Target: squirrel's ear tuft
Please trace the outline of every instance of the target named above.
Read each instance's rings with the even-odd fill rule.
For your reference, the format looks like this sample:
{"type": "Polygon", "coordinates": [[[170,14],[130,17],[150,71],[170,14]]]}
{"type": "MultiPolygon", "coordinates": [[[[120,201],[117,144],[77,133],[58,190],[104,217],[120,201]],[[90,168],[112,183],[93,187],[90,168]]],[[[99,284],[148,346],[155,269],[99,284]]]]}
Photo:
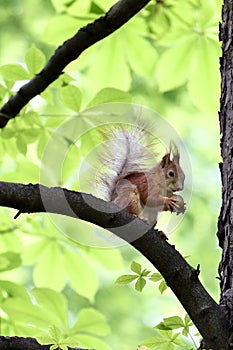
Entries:
{"type": "Polygon", "coordinates": [[[174,162],[179,163],[180,157],[179,149],[178,149],[177,145],[173,142],[171,142],[170,145],[170,155],[171,153],[173,157],[172,159],[174,162]]]}
{"type": "Polygon", "coordinates": [[[165,168],[170,162],[170,153],[169,153],[164,156],[163,157],[160,163],[162,168],[165,168]]]}
{"type": "Polygon", "coordinates": [[[175,163],[179,163],[180,158],[180,154],[178,153],[173,155],[173,160],[175,163]]]}

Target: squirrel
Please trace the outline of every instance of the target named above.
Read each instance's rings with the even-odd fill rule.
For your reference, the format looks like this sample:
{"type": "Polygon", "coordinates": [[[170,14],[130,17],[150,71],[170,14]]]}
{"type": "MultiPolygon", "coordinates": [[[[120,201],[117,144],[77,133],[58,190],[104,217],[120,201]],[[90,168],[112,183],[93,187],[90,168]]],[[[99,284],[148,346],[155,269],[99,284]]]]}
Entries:
{"type": "Polygon", "coordinates": [[[150,135],[141,126],[137,125],[128,127],[122,125],[109,128],[104,133],[105,140],[104,149],[100,156],[102,164],[102,172],[99,177],[99,181],[101,185],[102,191],[105,190],[105,199],[116,203],[119,208],[124,209],[130,213],[146,221],[154,228],[157,223],[158,214],[163,211],[168,211],[178,213],[176,214],[184,213],[186,209],[183,198],[179,195],[174,194],[174,192],[183,190],[185,177],[184,173],[180,165],[180,154],[177,146],[173,143],[171,143],[169,152],[164,155],[161,160],[151,167],[148,166],[148,162],[154,159],[155,155],[152,151],[153,143],[150,139],[150,135]]]}

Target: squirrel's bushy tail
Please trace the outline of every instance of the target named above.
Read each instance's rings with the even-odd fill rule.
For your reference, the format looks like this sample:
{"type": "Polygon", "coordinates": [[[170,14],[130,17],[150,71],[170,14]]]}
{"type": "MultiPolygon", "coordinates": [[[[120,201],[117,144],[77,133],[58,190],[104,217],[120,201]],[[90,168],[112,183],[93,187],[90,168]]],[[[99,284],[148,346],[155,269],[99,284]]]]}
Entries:
{"type": "Polygon", "coordinates": [[[100,188],[100,192],[106,200],[111,200],[112,194],[115,188],[117,181],[125,177],[132,172],[144,172],[150,169],[150,164],[151,162],[155,163],[155,154],[151,149],[154,145],[155,141],[149,133],[139,125],[123,125],[110,127],[103,132],[105,141],[103,144],[102,151],[100,155],[100,161],[102,165],[98,177],[98,187],[100,188]]]}

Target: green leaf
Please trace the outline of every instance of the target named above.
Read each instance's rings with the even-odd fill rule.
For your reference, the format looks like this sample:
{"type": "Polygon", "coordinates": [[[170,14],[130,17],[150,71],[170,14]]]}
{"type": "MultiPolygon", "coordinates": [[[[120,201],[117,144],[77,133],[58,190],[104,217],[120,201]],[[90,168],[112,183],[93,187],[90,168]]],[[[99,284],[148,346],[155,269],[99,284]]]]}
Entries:
{"type": "MultiPolygon", "coordinates": [[[[55,104],[53,90],[52,92],[52,88],[49,90],[47,89],[40,94],[40,97],[45,100],[46,100],[47,104],[49,105],[53,105],[55,104]]],[[[50,86],[51,88],[51,85],[50,86]]]]}
{"type": "Polygon", "coordinates": [[[21,154],[26,155],[27,151],[27,144],[25,138],[22,134],[18,134],[17,136],[16,143],[18,149],[20,153],[23,153],[21,154]]]}
{"type": "Polygon", "coordinates": [[[39,158],[40,159],[41,159],[45,149],[46,149],[46,146],[49,140],[50,135],[49,134],[47,131],[48,130],[43,130],[43,132],[41,132],[38,136],[39,142],[38,140],[37,150],[37,154],[39,158]]]}
{"type": "Polygon", "coordinates": [[[96,261],[97,264],[101,264],[101,266],[107,268],[108,272],[110,270],[117,270],[117,271],[122,268],[123,269],[124,264],[122,255],[119,249],[101,249],[95,248],[89,251],[89,256],[96,261]]]}
{"type": "Polygon", "coordinates": [[[8,315],[11,321],[18,324],[30,325],[37,328],[42,329],[46,329],[48,326],[50,324],[56,320],[56,315],[52,314],[47,310],[41,308],[37,305],[32,304],[32,302],[21,298],[14,298],[8,299],[0,306],[8,315]]]}
{"type": "Polygon", "coordinates": [[[41,130],[37,128],[35,128],[35,126],[39,126],[41,129],[43,124],[41,119],[40,118],[38,113],[32,110],[28,110],[28,111],[24,113],[23,118],[26,125],[31,127],[30,129],[26,129],[27,131],[32,129],[35,136],[36,133],[37,137],[38,137],[39,132],[41,132],[41,130]]]}
{"type": "Polygon", "coordinates": [[[160,5],[162,4],[157,3],[157,5],[153,6],[151,6],[151,13],[149,16],[148,21],[148,25],[151,31],[155,34],[155,38],[164,37],[169,31],[171,27],[171,22],[167,13],[167,11],[166,7],[162,6],[160,5]]]}
{"type": "Polygon", "coordinates": [[[57,345],[52,345],[51,347],[50,345],[50,350],[55,350],[59,348],[59,346],[57,345]]]}
{"type": "Polygon", "coordinates": [[[103,15],[105,11],[93,1],[92,0],[91,5],[90,12],[93,13],[100,15],[103,15]]]}
{"type": "Polygon", "coordinates": [[[124,90],[129,90],[131,82],[131,74],[133,70],[140,76],[144,76],[151,77],[155,67],[157,59],[157,53],[155,49],[147,39],[145,39],[148,35],[145,22],[141,17],[133,18],[126,26],[121,28],[103,41],[89,49],[89,53],[85,52],[80,56],[79,65],[82,69],[88,68],[88,73],[86,76],[86,83],[92,86],[93,89],[101,89],[109,86],[124,90]]]}
{"type": "Polygon", "coordinates": [[[65,335],[64,339],[64,343],[68,346],[73,348],[78,346],[79,342],[78,339],[78,335],[74,335],[76,336],[68,336],[66,337],[65,335]]]}
{"type": "Polygon", "coordinates": [[[0,97],[3,98],[7,92],[7,91],[6,87],[1,84],[0,85],[0,97]]]}
{"type": "Polygon", "coordinates": [[[188,314],[186,314],[184,320],[184,330],[183,328],[182,333],[184,336],[188,336],[189,332],[189,327],[193,325],[193,323],[188,314]]]}
{"type": "Polygon", "coordinates": [[[104,315],[98,311],[92,308],[85,308],[87,309],[83,309],[78,313],[78,317],[76,322],[72,328],[70,329],[70,333],[73,332],[90,333],[94,335],[101,336],[105,336],[110,333],[110,329],[107,323],[104,315]]]}
{"type": "Polygon", "coordinates": [[[183,334],[186,338],[189,334],[189,328],[188,327],[184,327],[182,331],[182,336],[183,334]]]}
{"type": "Polygon", "coordinates": [[[153,273],[149,279],[150,280],[154,282],[157,282],[161,280],[162,278],[163,280],[163,276],[159,273],[153,273]]]}
{"type": "Polygon", "coordinates": [[[1,137],[8,139],[9,139],[15,136],[15,130],[12,129],[8,127],[5,127],[2,131],[1,133],[1,137]]]}
{"type": "Polygon", "coordinates": [[[176,45],[165,51],[161,56],[158,63],[157,68],[157,76],[159,88],[161,92],[169,91],[178,87],[185,83],[189,77],[191,62],[192,64],[193,51],[195,47],[195,36],[192,32],[192,36],[186,38],[180,42],[176,45]]]}
{"type": "Polygon", "coordinates": [[[82,96],[79,88],[73,85],[70,85],[60,88],[60,93],[61,99],[66,106],[76,112],[78,112],[80,109],[82,96]]]}
{"type": "Polygon", "coordinates": [[[178,346],[184,346],[184,342],[182,340],[180,336],[180,333],[175,333],[174,335],[173,333],[172,340],[171,338],[173,344],[177,345],[178,346]]]}
{"type": "Polygon", "coordinates": [[[128,284],[132,282],[133,281],[138,278],[138,275],[121,275],[123,276],[119,276],[116,281],[116,283],[121,284],[128,284]]]}
{"type": "Polygon", "coordinates": [[[171,328],[170,327],[165,325],[164,322],[160,322],[159,324],[154,327],[155,328],[161,330],[170,330],[171,328]]]}
{"type": "Polygon", "coordinates": [[[175,333],[175,335],[172,331],[168,330],[169,331],[161,331],[158,336],[156,336],[143,340],[142,345],[148,346],[150,348],[156,349],[158,348],[164,350],[173,350],[175,347],[175,345],[182,346],[184,346],[184,344],[180,337],[179,338],[180,334],[179,333],[175,333]]]}
{"type": "Polygon", "coordinates": [[[30,298],[28,293],[26,289],[22,286],[18,284],[8,281],[0,280],[0,290],[3,290],[6,294],[7,292],[7,298],[13,298],[18,297],[28,301],[30,301],[30,298]]]}
{"type": "Polygon", "coordinates": [[[79,294],[87,298],[92,302],[93,302],[96,293],[99,285],[95,270],[92,267],[89,263],[88,259],[86,259],[84,255],[83,256],[80,252],[65,248],[65,263],[66,271],[70,279],[70,284],[73,289],[79,294]]]}
{"type": "Polygon", "coordinates": [[[106,1],[99,0],[95,0],[95,2],[98,6],[102,8],[105,13],[113,4],[112,0],[104,0],[106,1]]]}
{"type": "Polygon", "coordinates": [[[186,325],[187,325],[191,322],[192,323],[190,316],[187,314],[186,313],[184,320],[186,325]]]}
{"type": "Polygon", "coordinates": [[[45,63],[45,56],[42,51],[38,49],[35,45],[32,45],[30,49],[27,52],[25,56],[25,59],[29,72],[34,75],[35,74],[39,73],[43,67],[45,63]]]}
{"type": "Polygon", "coordinates": [[[7,64],[0,67],[0,73],[3,77],[4,80],[8,80],[14,82],[18,80],[25,80],[29,79],[29,75],[28,73],[21,65],[17,64],[7,64]]]}
{"type": "Polygon", "coordinates": [[[48,332],[51,337],[55,343],[59,343],[61,341],[62,337],[62,333],[60,329],[56,326],[55,325],[51,325],[49,328],[48,332]]]}
{"type": "Polygon", "coordinates": [[[100,90],[96,95],[89,103],[87,107],[91,107],[97,105],[105,103],[116,102],[129,103],[132,101],[132,97],[129,93],[118,89],[112,88],[104,88],[100,90]]]}
{"type": "Polygon", "coordinates": [[[138,274],[139,276],[141,273],[142,268],[140,264],[134,261],[131,263],[131,267],[130,267],[132,271],[138,274]]]}
{"type": "Polygon", "coordinates": [[[184,320],[185,325],[190,326],[194,325],[193,324],[193,323],[189,315],[187,314],[186,313],[184,320]]]}
{"type": "Polygon", "coordinates": [[[67,345],[63,345],[59,344],[59,349],[64,350],[68,350],[68,349],[67,345]]]}
{"type": "Polygon", "coordinates": [[[129,23],[127,27],[123,27],[121,33],[118,37],[121,41],[123,47],[128,48],[124,53],[126,63],[129,64],[130,68],[138,75],[144,77],[148,77],[150,80],[157,64],[158,55],[155,47],[151,43],[146,24],[144,20],[138,16],[135,16],[129,23]]]}
{"type": "Polygon", "coordinates": [[[67,349],[68,346],[73,348],[77,346],[78,345],[78,341],[77,336],[66,336],[68,335],[62,333],[61,331],[58,327],[54,325],[50,325],[48,331],[36,337],[37,341],[42,345],[48,345],[53,344],[54,349],[56,348],[63,349],[67,349]]]}
{"type": "Polygon", "coordinates": [[[167,285],[164,279],[160,284],[159,286],[159,290],[162,295],[163,293],[167,288],[167,285]]]}
{"type": "MultiPolygon", "coordinates": [[[[57,15],[49,20],[44,32],[42,35],[41,40],[43,40],[48,44],[55,46],[60,44],[64,41],[71,37],[77,32],[77,28],[80,28],[88,22],[88,20],[86,19],[78,19],[65,14],[63,15],[57,15]]],[[[80,5],[80,0],[79,3],[80,5]]]]}
{"type": "MultiPolygon", "coordinates": [[[[32,243],[28,246],[26,246],[25,250],[22,255],[24,265],[33,265],[34,263],[39,261],[41,257],[41,251],[42,253],[47,246],[47,241],[44,239],[42,239],[34,243],[32,243]]],[[[36,231],[36,227],[33,225],[31,225],[31,229],[34,231],[36,231]]]]}
{"type": "Polygon", "coordinates": [[[7,271],[14,269],[21,265],[21,258],[19,254],[12,252],[6,252],[1,254],[0,255],[0,272],[7,271]]]}
{"type": "Polygon", "coordinates": [[[141,343],[141,345],[145,346],[149,348],[155,348],[157,345],[156,339],[158,338],[152,337],[151,337],[149,338],[144,339],[141,343]]]}
{"type": "Polygon", "coordinates": [[[52,0],[53,5],[56,9],[57,12],[66,12],[70,15],[77,15],[77,13],[81,16],[89,14],[90,10],[91,0],[86,0],[85,2],[78,0],[52,0]]]}
{"type": "Polygon", "coordinates": [[[64,287],[66,283],[67,273],[65,267],[64,256],[61,252],[61,249],[56,241],[51,240],[44,249],[41,253],[40,258],[33,272],[33,277],[36,287],[45,287],[53,289],[57,291],[61,291],[64,287]]]}
{"type": "Polygon", "coordinates": [[[204,36],[199,38],[198,45],[196,46],[194,60],[190,74],[188,86],[191,97],[196,106],[201,109],[210,113],[216,113],[219,108],[220,88],[219,55],[220,57],[220,44],[213,40],[208,39],[204,36]]]}
{"type": "Polygon", "coordinates": [[[156,329],[165,330],[170,330],[179,328],[183,328],[185,325],[182,319],[178,316],[171,316],[173,317],[165,318],[164,317],[163,322],[161,322],[156,326],[155,327],[156,329]]]}
{"type": "Polygon", "coordinates": [[[44,345],[49,345],[54,342],[53,341],[53,340],[49,334],[45,333],[42,334],[38,336],[36,336],[36,339],[39,344],[44,345]]]}
{"type": "Polygon", "coordinates": [[[171,316],[173,317],[165,318],[163,319],[165,326],[169,327],[171,329],[175,329],[179,328],[184,327],[184,323],[182,319],[180,318],[182,317],[176,316],[171,316]]]}
{"type": "Polygon", "coordinates": [[[97,91],[104,88],[108,86],[124,90],[129,90],[131,81],[131,76],[129,66],[126,60],[122,41],[120,37],[116,38],[116,33],[112,33],[114,34],[105,39],[105,42],[97,44],[97,46],[93,46],[89,48],[89,53],[85,52],[80,56],[79,66],[83,69],[88,69],[88,75],[85,76],[87,86],[91,85],[94,91],[97,91]]]}
{"type": "Polygon", "coordinates": [[[28,144],[32,143],[36,141],[38,137],[39,129],[31,128],[29,129],[24,129],[20,131],[22,134],[23,139],[24,139],[26,144],[28,144]]]}
{"type": "MultiPolygon", "coordinates": [[[[68,323],[67,319],[68,311],[67,301],[65,297],[61,294],[50,289],[46,288],[36,288],[32,290],[32,294],[37,302],[40,306],[54,314],[59,319],[60,323],[64,328],[68,328],[68,323]]],[[[52,331],[57,328],[54,324],[52,327],[51,325],[51,330],[48,332],[52,335],[52,331]]]]}
{"type": "MultiPolygon", "coordinates": [[[[11,172],[7,174],[3,174],[1,178],[6,181],[13,181],[29,183],[37,182],[39,181],[38,176],[39,178],[39,167],[31,161],[27,160],[23,160],[19,162],[18,161],[16,168],[11,172]]],[[[17,153],[17,150],[13,151],[17,153]]]]}
{"type": "Polygon", "coordinates": [[[104,341],[99,338],[93,336],[88,334],[78,334],[78,339],[79,343],[78,344],[80,348],[96,349],[107,350],[112,350],[104,341]]]}
{"type": "Polygon", "coordinates": [[[215,29],[215,33],[217,37],[218,25],[218,24],[221,19],[220,18],[220,11],[217,11],[216,5],[216,1],[213,1],[209,0],[204,2],[200,3],[198,19],[198,24],[199,22],[200,27],[204,27],[205,29],[210,31],[215,29]]]}
{"type": "Polygon", "coordinates": [[[171,343],[171,340],[169,338],[156,336],[157,337],[154,337],[148,338],[142,341],[142,345],[148,346],[150,348],[155,348],[159,347],[159,349],[165,349],[161,347],[163,346],[161,345],[166,345],[166,349],[173,349],[174,347],[171,343]],[[172,345],[172,347],[170,346],[172,345]]]}
{"type": "Polygon", "coordinates": [[[151,271],[145,269],[141,272],[141,276],[148,276],[148,275],[151,271]]]}
{"type": "Polygon", "coordinates": [[[142,292],[142,291],[146,284],[146,280],[142,277],[139,277],[137,281],[136,280],[135,288],[137,291],[142,292]]]}

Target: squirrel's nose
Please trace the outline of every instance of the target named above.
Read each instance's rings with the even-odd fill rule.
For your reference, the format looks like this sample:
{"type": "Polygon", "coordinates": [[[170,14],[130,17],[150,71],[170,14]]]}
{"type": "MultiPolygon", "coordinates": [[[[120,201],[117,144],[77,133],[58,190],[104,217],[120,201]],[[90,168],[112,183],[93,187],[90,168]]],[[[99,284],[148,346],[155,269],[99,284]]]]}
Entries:
{"type": "Polygon", "coordinates": [[[177,191],[179,191],[183,190],[184,187],[183,184],[178,184],[177,189],[177,191]]]}

